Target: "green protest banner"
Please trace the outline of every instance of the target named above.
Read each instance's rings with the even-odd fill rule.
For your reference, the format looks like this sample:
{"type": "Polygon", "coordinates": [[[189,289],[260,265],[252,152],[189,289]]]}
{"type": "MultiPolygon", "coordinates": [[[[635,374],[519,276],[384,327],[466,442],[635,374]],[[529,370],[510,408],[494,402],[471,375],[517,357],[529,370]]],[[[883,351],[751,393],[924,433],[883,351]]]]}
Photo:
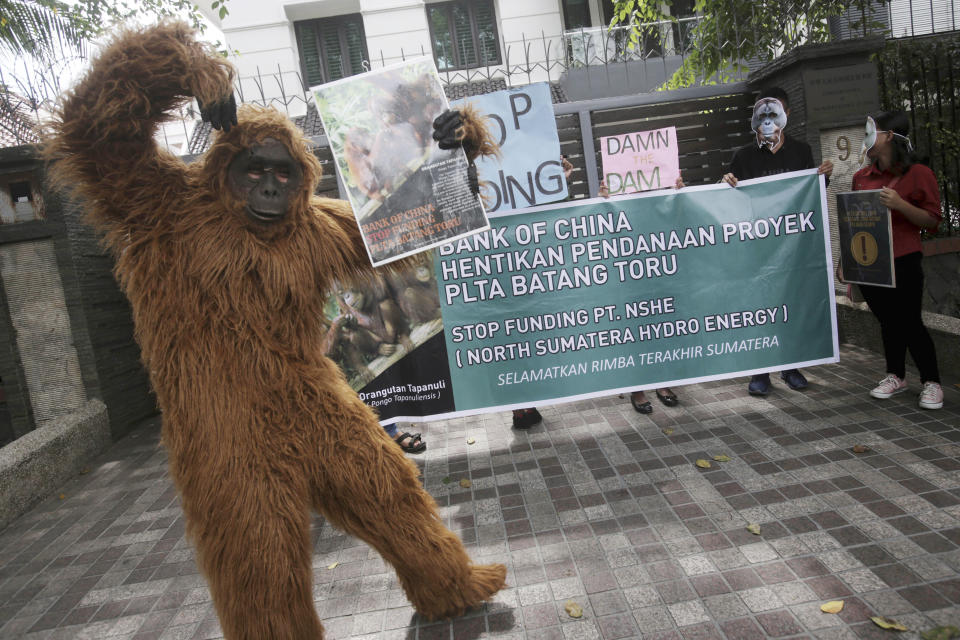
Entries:
{"type": "Polygon", "coordinates": [[[641,388],[670,386],[838,361],[838,349],[825,189],[822,178],[812,170],[740,182],[736,189],[723,184],[558,204],[491,216],[491,229],[439,248],[435,262],[449,369],[452,415],[575,400],[641,388]]]}

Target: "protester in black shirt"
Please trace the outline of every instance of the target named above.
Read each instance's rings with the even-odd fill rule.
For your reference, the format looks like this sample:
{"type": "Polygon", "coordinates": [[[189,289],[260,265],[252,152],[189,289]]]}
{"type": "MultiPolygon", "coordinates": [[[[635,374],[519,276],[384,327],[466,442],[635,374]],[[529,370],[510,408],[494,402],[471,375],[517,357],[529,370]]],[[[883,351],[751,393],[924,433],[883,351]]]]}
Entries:
{"type": "MultiPolygon", "coordinates": [[[[750,179],[813,168],[815,164],[810,146],[804,142],[790,138],[783,130],[790,112],[787,92],[778,87],[769,87],[759,93],[751,124],[756,136],[755,140],[736,151],[728,169],[722,181],[736,188],[739,179],[750,179]]],[[[752,395],[764,396],[768,394],[771,386],[769,373],[753,375],[747,391],[752,395]]],[[[792,390],[807,388],[807,380],[798,369],[781,372],[781,377],[792,390]]],[[[832,161],[826,160],[818,167],[818,172],[825,175],[828,181],[833,169],[832,161]]]]}
{"type": "Polygon", "coordinates": [[[789,137],[783,134],[783,140],[775,152],[766,147],[753,142],[737,150],[728,169],[729,173],[723,178],[729,183],[728,177],[733,178],[732,186],[736,186],[737,179],[751,179],[811,168],[815,166],[810,146],[806,143],[789,137]]]}

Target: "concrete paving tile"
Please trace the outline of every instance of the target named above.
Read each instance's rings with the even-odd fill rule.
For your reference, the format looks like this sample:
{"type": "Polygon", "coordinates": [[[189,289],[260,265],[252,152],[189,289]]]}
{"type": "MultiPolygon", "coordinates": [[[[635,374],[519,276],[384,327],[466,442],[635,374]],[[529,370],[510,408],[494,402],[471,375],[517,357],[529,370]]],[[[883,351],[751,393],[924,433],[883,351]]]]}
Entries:
{"type": "Polygon", "coordinates": [[[816,599],[816,595],[810,587],[804,583],[799,581],[793,582],[783,582],[770,585],[770,587],[779,599],[785,605],[789,606],[811,601],[816,599]]]}
{"type": "Polygon", "coordinates": [[[749,615],[751,612],[738,593],[728,593],[704,598],[703,602],[713,618],[716,620],[723,620],[733,618],[737,618],[749,615]]]}
{"type": "Polygon", "coordinates": [[[643,632],[645,636],[649,633],[668,630],[674,628],[674,624],[673,619],[667,607],[663,605],[651,606],[638,609],[632,609],[633,616],[638,628],[643,632]]]}
{"type": "Polygon", "coordinates": [[[667,607],[677,626],[682,627],[708,621],[710,617],[704,605],[698,600],[690,600],[688,601],[668,604],[667,607]]]}
{"type": "Polygon", "coordinates": [[[774,590],[770,587],[759,587],[742,591],[737,593],[752,613],[767,611],[780,608],[784,604],[780,599],[774,590]]]}
{"type": "MultiPolygon", "coordinates": [[[[945,423],[934,413],[920,413],[905,399],[875,404],[864,392],[873,381],[860,373],[882,366],[877,355],[844,345],[842,363],[807,370],[813,383],[809,392],[756,399],[743,395],[743,380],[711,382],[686,388],[681,408],[638,418],[622,398],[611,397],[541,408],[545,426],[520,435],[511,431],[508,412],[422,425],[431,447],[417,461],[448,525],[464,539],[475,562],[507,562],[510,585],[483,608],[449,623],[429,624],[413,614],[392,570],[369,547],[314,518],[314,598],[331,638],[480,637],[527,639],[652,637],[663,638],[775,637],[793,632],[843,640],[876,633],[862,622],[867,611],[885,611],[919,624],[948,623],[960,618],[960,426],[945,423]],[[690,461],[722,450],[733,459],[704,474],[690,461]],[[585,619],[571,620],[561,607],[568,596],[585,604],[585,619]],[[847,599],[850,609],[836,617],[819,611],[821,601],[847,599]],[[472,478],[470,491],[441,482],[447,476],[472,478]],[[762,524],[760,537],[744,531],[748,521],[762,524]],[[849,449],[860,442],[871,450],[856,456],[849,449]]],[[[199,574],[154,425],[115,445],[108,461],[63,490],[71,499],[47,501],[0,533],[0,636],[18,638],[221,638],[207,587],[199,574]]]]}

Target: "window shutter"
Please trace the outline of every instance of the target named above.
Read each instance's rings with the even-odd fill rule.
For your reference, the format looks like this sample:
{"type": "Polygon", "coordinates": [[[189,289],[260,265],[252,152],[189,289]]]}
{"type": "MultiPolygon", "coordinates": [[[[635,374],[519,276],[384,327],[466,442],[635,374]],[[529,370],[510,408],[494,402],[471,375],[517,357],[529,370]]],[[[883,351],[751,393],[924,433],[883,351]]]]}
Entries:
{"type": "Polygon", "coordinates": [[[499,48],[496,35],[496,28],[495,15],[492,2],[481,2],[474,5],[474,10],[476,22],[477,36],[479,41],[480,55],[480,63],[484,65],[496,64],[500,63],[499,48]]]}
{"type": "Polygon", "coordinates": [[[349,75],[359,74],[365,71],[363,64],[366,58],[366,50],[364,34],[362,24],[357,21],[351,21],[344,24],[344,34],[346,42],[347,52],[347,56],[349,60],[349,75]]]}
{"type": "Polygon", "coordinates": [[[299,23],[297,27],[301,57],[305,75],[305,82],[308,87],[324,83],[316,23],[299,23]]]}
{"type": "Polygon", "coordinates": [[[456,67],[456,60],[454,59],[450,26],[449,24],[447,7],[428,7],[435,59],[439,70],[456,67]]]}
{"type": "Polygon", "coordinates": [[[337,80],[349,75],[344,59],[340,41],[339,29],[340,23],[333,21],[321,22],[321,38],[325,59],[326,73],[327,81],[337,80]]]}
{"type": "Polygon", "coordinates": [[[464,1],[460,0],[452,2],[434,3],[426,7],[431,33],[433,53],[439,70],[460,69],[486,65],[500,64],[501,60],[499,45],[497,38],[496,20],[493,3],[489,0],[464,1]]]}
{"type": "Polygon", "coordinates": [[[457,3],[453,5],[453,12],[455,35],[457,45],[458,61],[458,66],[465,67],[475,66],[477,63],[477,58],[468,6],[457,3]]]}

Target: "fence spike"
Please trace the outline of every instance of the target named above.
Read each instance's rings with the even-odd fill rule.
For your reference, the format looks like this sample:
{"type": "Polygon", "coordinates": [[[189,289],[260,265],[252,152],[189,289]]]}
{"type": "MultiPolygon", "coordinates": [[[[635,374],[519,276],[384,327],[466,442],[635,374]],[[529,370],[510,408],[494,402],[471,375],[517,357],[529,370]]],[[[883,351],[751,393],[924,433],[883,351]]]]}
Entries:
{"type": "Polygon", "coordinates": [[[289,117],[289,112],[282,72],[282,70],[279,63],[277,65],[277,70],[278,72],[276,78],[280,90],[282,103],[284,107],[284,111],[289,117]]]}

